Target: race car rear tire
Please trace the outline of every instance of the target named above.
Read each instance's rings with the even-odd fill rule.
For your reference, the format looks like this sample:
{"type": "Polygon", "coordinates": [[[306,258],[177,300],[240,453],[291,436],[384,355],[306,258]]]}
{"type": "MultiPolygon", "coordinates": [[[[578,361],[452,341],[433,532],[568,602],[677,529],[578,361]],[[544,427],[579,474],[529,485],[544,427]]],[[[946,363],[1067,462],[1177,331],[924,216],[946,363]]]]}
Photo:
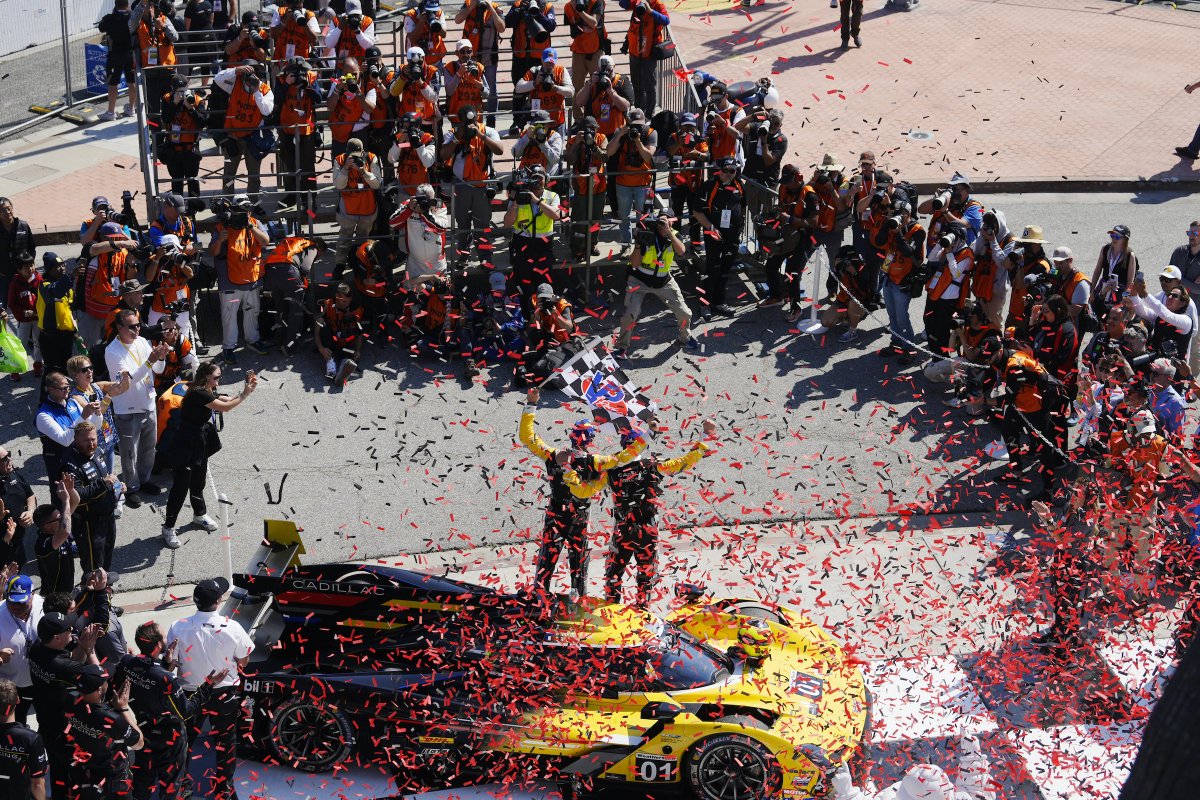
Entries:
{"type": "MultiPolygon", "coordinates": [[[[782,786],[782,771],[778,762],[766,746],[746,734],[724,733],[703,738],[687,752],[684,766],[687,783],[698,800],[769,800],[778,796],[782,786]]],[[[752,717],[738,715],[720,718],[721,723],[739,724],[747,728],[766,729],[766,724],[752,717]]]]}
{"type": "Polygon", "coordinates": [[[295,769],[313,773],[329,771],[349,758],[354,746],[353,727],[341,711],[314,702],[306,698],[293,698],[272,711],[266,732],[267,745],[272,755],[281,762],[295,769]]]}

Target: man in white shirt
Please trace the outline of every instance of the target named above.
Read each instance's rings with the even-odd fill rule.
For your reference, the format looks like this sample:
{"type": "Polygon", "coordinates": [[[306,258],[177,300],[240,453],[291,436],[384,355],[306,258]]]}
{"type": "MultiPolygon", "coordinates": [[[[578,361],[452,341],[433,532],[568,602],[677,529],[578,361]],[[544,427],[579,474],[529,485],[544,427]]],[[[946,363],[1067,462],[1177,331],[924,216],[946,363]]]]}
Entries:
{"type": "Polygon", "coordinates": [[[193,717],[189,741],[193,748],[199,738],[204,722],[208,721],[217,764],[212,777],[212,787],[204,796],[225,800],[236,796],[233,781],[236,759],[237,732],[240,713],[240,670],[245,667],[254,646],[247,632],[235,622],[217,613],[220,601],[229,588],[229,582],[223,578],[202,580],[192,594],[198,612],[172,624],[167,634],[168,650],[178,665],[178,673],[188,694],[196,692],[210,673],[228,670],[224,677],[214,685],[212,693],[193,717]]]}
{"type": "Polygon", "coordinates": [[[28,648],[37,640],[36,627],[43,614],[42,598],[34,593],[32,579],[27,575],[17,575],[9,581],[5,594],[4,603],[0,607],[0,679],[12,681],[18,689],[20,701],[15,711],[17,721],[25,724],[32,702],[32,684],[27,657],[28,648]]]}
{"type": "Polygon", "coordinates": [[[162,489],[150,481],[154,459],[157,430],[154,375],[162,373],[169,348],[164,342],[152,347],[149,341],[140,336],[140,317],[137,311],[121,309],[116,318],[116,338],[105,348],[105,360],[110,375],[119,378],[123,372],[130,375],[130,390],[112,398],[114,414],[120,442],[122,480],[126,487],[125,504],[136,509],[141,503],[138,492],[156,496],[162,489]]]}

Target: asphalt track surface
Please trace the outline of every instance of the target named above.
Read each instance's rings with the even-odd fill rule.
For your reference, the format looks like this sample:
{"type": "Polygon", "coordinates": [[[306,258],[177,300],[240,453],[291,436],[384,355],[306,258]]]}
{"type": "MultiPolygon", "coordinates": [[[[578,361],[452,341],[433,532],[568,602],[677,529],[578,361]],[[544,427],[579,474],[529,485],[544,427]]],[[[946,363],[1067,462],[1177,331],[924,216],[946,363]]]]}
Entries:
{"type": "MultiPolygon", "coordinates": [[[[725,445],[692,474],[668,480],[666,524],[683,529],[698,525],[1011,509],[1013,497],[990,485],[992,463],[980,452],[997,432],[946,407],[913,366],[903,370],[873,353],[887,341],[882,310],[862,326],[863,337],[852,345],[797,334],[776,309],[741,308],[738,317],[696,327],[705,352],[696,357],[671,346],[673,319],[647,303],[648,316],[639,327],[627,371],[658,403],[665,432],[651,446],[662,455],[681,453],[706,417],[717,419],[725,445]]],[[[237,391],[243,369],[258,368],[262,380],[258,393],[227,417],[223,450],[213,461],[214,478],[227,496],[234,569],[244,565],[259,541],[263,517],[295,519],[303,528],[310,561],[340,561],[525,540],[541,532],[542,466],[515,442],[524,393],[508,390],[509,367],[487,371],[472,385],[461,379],[461,364],[411,359],[399,350],[368,350],[364,373],[341,392],[330,392],[315,354],[257,356],[243,352],[240,368],[225,370],[227,390],[237,391]]],[[[1054,244],[1069,244],[1088,273],[1111,225],[1127,223],[1147,275],[1154,276],[1199,210],[1183,196],[1156,193],[1143,195],[1014,195],[980,199],[1005,211],[1011,228],[1040,223],[1054,244]]],[[[164,495],[121,519],[114,562],[126,590],[192,581],[223,572],[222,534],[186,529],[174,557],[158,543],[164,495]]],[[[30,379],[18,385],[5,380],[0,412],[0,436],[46,496],[32,420],[36,391],[30,379]]],[[[539,414],[539,430],[551,445],[565,440],[564,426],[584,414],[556,392],[546,393],[539,414]]],[[[608,334],[616,322],[610,317],[591,321],[590,331],[608,334]]],[[[594,509],[593,528],[605,528],[608,515],[594,509]]],[[[919,332],[919,302],[912,308],[919,332]]]]}

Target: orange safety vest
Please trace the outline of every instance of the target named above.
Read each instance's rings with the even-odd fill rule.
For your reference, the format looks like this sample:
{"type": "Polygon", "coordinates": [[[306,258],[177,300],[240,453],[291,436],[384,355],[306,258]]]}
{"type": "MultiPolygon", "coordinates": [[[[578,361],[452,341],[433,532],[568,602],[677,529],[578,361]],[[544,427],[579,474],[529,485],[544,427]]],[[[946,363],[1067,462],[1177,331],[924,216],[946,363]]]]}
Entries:
{"type": "MultiPolygon", "coordinates": [[[[1005,366],[1004,374],[1007,381],[1011,372],[1022,371],[1033,374],[1039,377],[1047,375],[1047,371],[1043,365],[1030,355],[1020,351],[1013,352],[1005,366]]],[[[1028,413],[1040,411],[1043,407],[1043,397],[1037,384],[1027,383],[1018,388],[1015,398],[1015,405],[1018,410],[1028,413]]]]}
{"type": "MultiPolygon", "coordinates": [[[[228,135],[237,138],[242,138],[250,136],[254,129],[262,125],[263,119],[262,114],[250,92],[246,90],[241,81],[237,80],[234,85],[225,118],[225,129],[243,129],[241,130],[231,130],[228,135]]],[[[260,85],[258,92],[265,96],[271,89],[265,82],[260,85]]]]}
{"type": "MultiPolygon", "coordinates": [[[[175,110],[169,126],[164,126],[164,131],[168,136],[169,145],[181,147],[194,145],[198,141],[200,132],[203,126],[197,114],[193,111],[184,107],[180,107],[175,110]]],[[[162,96],[161,104],[164,108],[172,102],[172,93],[167,93],[162,96]]]]}
{"type": "MultiPolygon", "coordinates": [[[[592,97],[589,102],[590,115],[596,119],[598,124],[598,131],[610,139],[616,131],[626,125],[626,114],[611,104],[605,94],[592,97]]],[[[622,77],[614,72],[611,81],[615,89],[622,77]]]]}
{"type": "MultiPolygon", "coordinates": [[[[329,117],[331,134],[334,141],[344,143],[350,139],[356,123],[360,122],[365,108],[361,93],[348,100],[345,94],[340,94],[336,105],[332,110],[329,117]]],[[[362,85],[363,89],[368,88],[362,85]]]]}
{"type": "Polygon", "coordinates": [[[184,382],[177,382],[160,394],[156,401],[157,419],[157,438],[160,439],[172,415],[181,405],[188,388],[184,382]]]}
{"type": "MultiPolygon", "coordinates": [[[[984,253],[978,256],[972,269],[971,290],[972,295],[982,301],[987,302],[992,301],[994,294],[994,283],[997,272],[1001,267],[993,261],[992,254],[990,248],[985,248],[984,253]]],[[[1006,242],[1000,242],[1002,248],[1006,242]]]]}
{"type": "Polygon", "coordinates": [[[1067,302],[1070,306],[1072,303],[1072,296],[1079,285],[1083,283],[1091,283],[1079,270],[1074,270],[1070,279],[1061,286],[1059,293],[1067,302]]]}
{"type": "MultiPolygon", "coordinates": [[[[364,216],[376,213],[377,209],[377,203],[375,193],[361,176],[357,167],[350,166],[347,187],[340,192],[346,215],[364,216]]],[[[379,164],[376,157],[373,153],[365,152],[366,170],[371,171],[372,166],[379,164]]],[[[340,167],[345,164],[347,154],[343,154],[336,157],[335,162],[340,167]]]]}
{"type": "Polygon", "coordinates": [[[287,236],[273,247],[264,260],[267,265],[294,264],[294,258],[315,244],[310,240],[302,237],[292,236],[287,236]]]}
{"type": "Polygon", "coordinates": [[[1162,478],[1162,463],[1166,458],[1169,445],[1166,439],[1156,433],[1152,435],[1147,445],[1130,445],[1123,432],[1117,431],[1110,436],[1109,450],[1113,458],[1114,464],[1132,476],[1132,486],[1126,497],[1126,509],[1144,508],[1155,499],[1158,481],[1162,478]]]}
{"type": "Polygon", "coordinates": [[[448,112],[451,117],[455,117],[460,109],[467,105],[471,105],[478,109],[483,108],[484,69],[482,62],[473,61],[478,70],[478,74],[473,74],[464,68],[460,61],[448,63],[444,68],[446,72],[453,76],[457,76],[459,80],[454,92],[448,99],[448,112]]]}
{"type": "Polygon", "coordinates": [[[666,8],[660,0],[648,0],[648,9],[639,22],[638,18],[631,18],[626,40],[629,56],[647,59],[652,57],[653,46],[664,41],[665,37],[665,29],[648,12],[652,10],[661,14],[667,14],[666,8]]]}
{"type": "Polygon", "coordinates": [[[617,184],[622,186],[645,187],[652,185],[654,174],[654,167],[652,163],[646,163],[627,138],[622,141],[621,147],[618,153],[617,173],[615,177],[617,184]]]}
{"type": "Polygon", "coordinates": [[[836,199],[832,195],[827,197],[820,192],[811,184],[806,184],[802,191],[802,201],[807,206],[807,197],[811,194],[814,198],[818,209],[817,228],[823,232],[830,232],[834,229],[836,218],[836,199]]]}
{"type": "MultiPolygon", "coordinates": [[[[914,268],[916,262],[915,258],[899,255],[892,244],[896,238],[902,235],[898,229],[890,234],[888,245],[882,268],[894,285],[900,285],[914,268]]],[[[903,235],[906,240],[911,240],[914,235],[923,228],[914,221],[903,235]]]]}
{"type": "MultiPolygon", "coordinates": [[[[703,179],[702,170],[698,169],[689,169],[673,172],[670,176],[670,183],[674,186],[687,187],[694,191],[698,188],[703,179]]],[[[708,154],[709,150],[708,142],[697,135],[693,144],[692,151],[708,154]]],[[[671,135],[671,145],[678,145],[681,134],[677,132],[671,135]]]]}
{"type": "Polygon", "coordinates": [[[962,262],[961,256],[965,253],[969,264],[962,277],[954,279],[949,263],[945,265],[936,273],[936,277],[932,275],[927,285],[930,301],[940,300],[945,291],[952,285],[960,286],[960,291],[957,301],[960,308],[965,304],[966,294],[961,288],[970,276],[974,260],[974,252],[969,248],[965,246],[952,255],[956,262],[962,262]]]}
{"type": "MultiPolygon", "coordinates": [[[[342,65],[346,58],[352,57],[361,64],[366,51],[357,40],[356,34],[345,35],[346,31],[342,31],[336,44],[337,60],[337,69],[341,71],[342,65]]],[[[363,16],[359,30],[364,30],[372,24],[372,17],[363,16]]],[[[335,18],[333,25],[340,29],[340,18],[335,18]]]]}
{"type": "Polygon", "coordinates": [[[392,115],[392,111],[388,87],[396,75],[396,70],[388,69],[377,82],[373,81],[366,89],[374,88],[376,92],[376,106],[369,113],[372,128],[379,130],[387,126],[387,121],[392,115]]]}
{"type": "MultiPolygon", "coordinates": [[[[257,223],[256,219],[250,218],[248,227],[240,230],[234,229],[229,230],[229,235],[226,241],[226,252],[227,272],[230,283],[237,285],[252,285],[261,279],[263,267],[262,254],[262,247],[250,231],[257,223]]],[[[218,233],[225,228],[219,222],[217,227],[218,233]]]]}
{"type": "Polygon", "coordinates": [[[87,283],[85,295],[85,310],[91,317],[106,320],[120,302],[120,284],[126,280],[128,250],[119,249],[113,252],[94,256],[98,266],[91,275],[86,277],[87,283]]]}
{"type": "MultiPolygon", "coordinates": [[[[248,39],[235,50],[233,54],[228,56],[226,64],[239,64],[248,60],[257,60],[258,56],[258,49],[254,44],[252,39],[248,39]]],[[[268,32],[260,28],[256,32],[259,38],[267,38],[268,32]]]]}
{"type": "Polygon", "coordinates": [[[373,263],[369,251],[375,245],[375,240],[368,240],[357,248],[355,254],[358,261],[365,271],[365,276],[356,272],[353,282],[356,288],[362,296],[378,299],[386,296],[387,290],[387,283],[379,266],[373,263]]]}
{"type": "MultiPolygon", "coordinates": [[[[283,132],[294,134],[311,135],[315,130],[315,112],[312,94],[307,88],[303,90],[295,86],[288,86],[286,95],[278,100],[281,104],[279,110],[279,120],[283,132]]],[[[317,77],[315,72],[308,73],[310,87],[317,77]]]]}
{"type": "MultiPolygon", "coordinates": [[[[164,35],[160,38],[160,33],[141,21],[136,32],[141,53],[141,67],[168,66],[176,64],[176,58],[174,46],[164,35]]],[[[165,19],[162,14],[158,14],[155,19],[165,19]]]]}
{"type": "Polygon", "coordinates": [[[715,114],[725,120],[727,126],[723,129],[717,129],[710,123],[707,132],[712,159],[715,163],[722,158],[736,156],[739,140],[731,131],[733,118],[738,109],[737,106],[731,104],[729,108],[723,111],[714,110],[715,114]]]}
{"type": "Polygon", "coordinates": [[[299,23],[294,20],[290,9],[282,9],[280,15],[282,23],[275,33],[274,57],[286,61],[296,56],[307,59],[312,45],[308,24],[315,16],[313,12],[305,10],[305,22],[299,23]]]}
{"type": "MultiPolygon", "coordinates": [[[[471,42],[475,53],[482,53],[482,39],[480,31],[480,22],[489,23],[494,13],[491,6],[485,6],[481,17],[478,13],[478,7],[463,23],[462,36],[471,42]]],[[[498,37],[496,37],[498,46],[498,37]]]]}
{"type": "MultiPolygon", "coordinates": [[[[572,39],[570,48],[572,52],[588,55],[594,54],[601,49],[601,41],[599,29],[585,29],[581,28],[581,32],[572,39]]],[[[579,24],[578,13],[574,3],[568,3],[564,9],[566,21],[571,25],[579,24]]],[[[585,13],[591,16],[595,16],[596,0],[589,0],[585,13]]]]}
{"type": "MultiPolygon", "coordinates": [[[[420,184],[429,182],[429,174],[428,169],[421,161],[415,148],[410,147],[400,151],[399,160],[397,164],[397,179],[403,191],[410,195],[414,194],[415,190],[420,184]]],[[[425,146],[434,141],[431,134],[422,132],[420,140],[420,146],[425,146]]],[[[405,131],[396,135],[396,142],[404,143],[409,140],[405,131]]]]}
{"type": "Polygon", "coordinates": [[[187,300],[190,296],[190,290],[187,279],[183,272],[182,267],[172,264],[165,274],[160,270],[158,278],[159,282],[152,299],[151,306],[152,310],[164,314],[168,313],[166,306],[172,303],[187,300]]]}
{"type": "Polygon", "coordinates": [[[192,345],[190,340],[181,336],[175,347],[170,347],[164,360],[164,367],[163,372],[154,378],[156,391],[169,386],[174,383],[182,366],[183,361],[192,351],[192,345]]]}
{"type": "MultiPolygon", "coordinates": [[[[513,54],[515,58],[540,59],[542,50],[550,45],[550,38],[541,44],[535,43],[533,39],[528,33],[526,20],[523,19],[513,27],[512,38],[513,54]]],[[[548,16],[553,10],[553,3],[547,2],[542,7],[544,16],[548,16]]],[[[525,0],[517,0],[513,7],[522,8],[526,6],[525,0]]]]}
{"type": "Polygon", "coordinates": [[[1018,271],[1011,283],[1012,288],[1010,293],[1009,314],[1016,322],[1020,323],[1025,321],[1026,310],[1024,300],[1026,293],[1024,282],[1025,275],[1048,271],[1050,267],[1049,263],[1045,257],[1026,263],[1023,271],[1018,271]]]}
{"type": "MultiPolygon", "coordinates": [[[[590,192],[594,194],[602,194],[606,192],[607,184],[606,164],[607,160],[604,156],[593,155],[590,173],[592,177],[590,191],[589,189],[589,174],[577,174],[574,178],[576,193],[586,195],[590,192]]],[[[596,144],[602,149],[606,147],[607,141],[603,134],[596,133],[596,144]]],[[[581,135],[575,134],[568,143],[568,150],[575,145],[576,141],[581,141],[581,135]]],[[[573,168],[578,172],[582,168],[576,164],[573,168]]]]}
{"type": "Polygon", "coordinates": [[[524,150],[519,163],[519,168],[527,168],[535,166],[541,166],[550,172],[550,166],[547,158],[543,150],[538,145],[536,141],[532,141],[524,150]]]}
{"type": "Polygon", "coordinates": [[[476,123],[480,133],[472,139],[466,150],[462,155],[464,159],[463,172],[463,180],[475,186],[483,186],[490,177],[490,153],[482,142],[486,136],[486,128],[482,124],[476,123]]]}
{"type": "Polygon", "coordinates": [[[357,334],[356,330],[344,330],[354,323],[360,324],[363,320],[363,309],[352,304],[344,311],[337,308],[335,298],[327,298],[322,305],[322,315],[335,339],[344,341],[351,337],[347,337],[347,333],[357,334]]]}
{"type": "MultiPolygon", "coordinates": [[[[414,82],[406,80],[401,73],[393,85],[392,94],[398,97],[397,114],[414,113],[426,121],[432,121],[435,116],[436,105],[429,101],[424,95],[420,87],[414,82]],[[399,85],[399,92],[395,87],[399,85]]],[[[424,84],[428,85],[433,81],[436,75],[436,69],[426,64],[424,68],[425,74],[424,84]]]]}
{"type": "MultiPolygon", "coordinates": [[[[530,95],[530,111],[545,110],[550,116],[552,125],[557,126],[563,125],[566,119],[565,104],[565,97],[555,89],[546,90],[542,88],[539,83],[535,83],[530,95]]],[[[556,64],[550,72],[556,85],[567,85],[567,78],[565,68],[556,64]]],[[[541,71],[540,67],[525,72],[524,80],[535,80],[535,76],[541,71]]]]}

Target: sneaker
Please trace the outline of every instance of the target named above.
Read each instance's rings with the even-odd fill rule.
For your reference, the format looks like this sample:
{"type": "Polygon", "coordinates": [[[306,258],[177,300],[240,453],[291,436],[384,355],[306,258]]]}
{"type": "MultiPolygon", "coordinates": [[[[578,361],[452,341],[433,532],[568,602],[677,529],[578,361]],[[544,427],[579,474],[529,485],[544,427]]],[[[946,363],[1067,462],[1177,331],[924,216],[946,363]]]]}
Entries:
{"type": "Polygon", "coordinates": [[[468,359],[465,364],[464,373],[466,377],[474,377],[480,375],[480,370],[477,363],[474,359],[468,359]]]}
{"type": "Polygon", "coordinates": [[[773,297],[765,297],[757,303],[757,308],[767,308],[783,304],[783,298],[773,297]]]}
{"type": "Polygon", "coordinates": [[[259,341],[254,342],[246,342],[244,347],[260,355],[266,354],[267,350],[265,346],[259,341]]]}
{"type": "Polygon", "coordinates": [[[131,493],[127,493],[125,497],[125,505],[129,508],[135,509],[140,507],[143,503],[143,502],[137,494],[131,493]]]}
{"type": "Polygon", "coordinates": [[[610,353],[612,357],[618,361],[623,361],[628,359],[628,352],[627,348],[614,349],[611,353],[610,353]]]}
{"type": "Polygon", "coordinates": [[[890,344],[878,351],[877,355],[882,358],[889,358],[900,354],[904,351],[894,344],[890,344]]]}
{"type": "Polygon", "coordinates": [[[848,50],[850,45],[849,44],[849,40],[843,39],[841,42],[840,49],[844,50],[848,50]]]}
{"type": "Polygon", "coordinates": [[[853,35],[852,39],[856,47],[862,48],[862,41],[860,35],[853,35]]]}
{"type": "Polygon", "coordinates": [[[838,341],[842,343],[851,343],[859,339],[859,334],[856,329],[850,328],[838,337],[838,341]]]}
{"type": "Polygon", "coordinates": [[[727,317],[732,317],[736,315],[734,309],[724,303],[713,306],[712,311],[719,315],[727,317]]]}
{"type": "Polygon", "coordinates": [[[326,362],[325,371],[325,376],[326,380],[333,381],[337,371],[337,367],[334,361],[331,359],[326,362]]]}
{"type": "Polygon", "coordinates": [[[693,353],[697,353],[701,351],[701,346],[697,339],[692,336],[688,336],[687,340],[683,344],[686,350],[693,353]]]}
{"type": "Polygon", "coordinates": [[[998,439],[985,446],[984,451],[990,458],[1000,461],[1009,461],[1009,453],[1003,441],[998,439]]]}
{"type": "Polygon", "coordinates": [[[237,364],[237,360],[233,350],[223,350],[222,357],[223,363],[230,366],[234,366],[237,364]]]}
{"type": "Polygon", "coordinates": [[[115,120],[116,116],[114,112],[110,111],[106,111],[98,115],[98,120],[102,122],[107,122],[115,120]]]}
{"type": "Polygon", "coordinates": [[[163,525],[161,536],[164,546],[170,549],[177,549],[181,544],[178,538],[175,527],[163,525]]]}
{"type": "Polygon", "coordinates": [[[142,484],[139,490],[139,493],[155,496],[162,493],[162,488],[152,482],[149,481],[142,484]]]}
{"type": "Polygon", "coordinates": [[[123,107],[122,116],[125,117],[130,117],[134,116],[134,109],[132,105],[127,105],[123,107]]]}
{"type": "Polygon", "coordinates": [[[344,386],[349,379],[351,375],[355,370],[357,365],[352,359],[345,359],[339,367],[334,379],[335,386],[344,386]]]}
{"type": "Polygon", "coordinates": [[[1186,147],[1175,147],[1174,152],[1180,157],[1191,160],[1195,160],[1200,158],[1200,153],[1193,151],[1186,147]]]}
{"type": "Polygon", "coordinates": [[[210,532],[218,531],[219,525],[212,517],[205,513],[204,515],[194,516],[192,520],[192,524],[210,532]]]}
{"type": "Polygon", "coordinates": [[[795,323],[803,316],[803,310],[799,308],[794,308],[785,315],[786,322],[795,323]]]}
{"type": "Polygon", "coordinates": [[[957,409],[962,407],[966,404],[965,400],[957,396],[953,396],[945,400],[946,405],[951,408],[957,409]]]}
{"type": "Polygon", "coordinates": [[[702,308],[700,313],[701,317],[704,322],[711,322],[713,314],[711,308],[707,305],[702,308]]]}

